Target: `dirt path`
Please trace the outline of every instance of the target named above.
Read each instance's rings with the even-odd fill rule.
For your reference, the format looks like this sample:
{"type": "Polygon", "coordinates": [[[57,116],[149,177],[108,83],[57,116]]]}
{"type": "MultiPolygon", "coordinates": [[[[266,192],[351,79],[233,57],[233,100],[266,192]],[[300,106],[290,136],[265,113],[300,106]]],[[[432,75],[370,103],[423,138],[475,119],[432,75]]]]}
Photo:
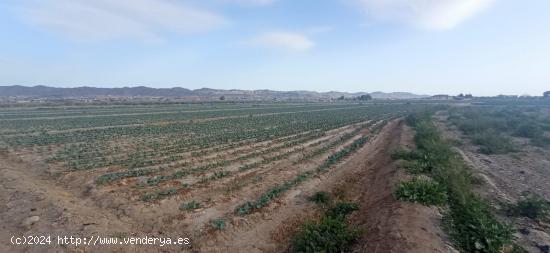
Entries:
{"type": "Polygon", "coordinates": [[[410,148],[414,147],[412,130],[401,121],[386,138],[390,138],[385,145],[381,145],[368,156],[364,165],[365,169],[358,172],[347,184],[353,185],[351,192],[357,197],[360,204],[360,212],[353,217],[355,223],[366,229],[360,241],[355,247],[353,252],[383,253],[388,252],[416,252],[420,253],[431,252],[457,252],[449,244],[440,226],[441,216],[437,208],[404,202],[395,200],[393,193],[399,182],[409,177],[398,167],[391,157],[391,153],[397,148],[410,148]]]}

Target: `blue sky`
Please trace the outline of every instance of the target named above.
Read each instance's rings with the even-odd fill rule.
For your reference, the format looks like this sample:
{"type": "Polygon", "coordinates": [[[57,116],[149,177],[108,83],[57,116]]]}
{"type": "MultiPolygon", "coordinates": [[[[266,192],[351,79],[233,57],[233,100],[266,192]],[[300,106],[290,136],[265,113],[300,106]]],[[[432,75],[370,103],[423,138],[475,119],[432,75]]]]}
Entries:
{"type": "Polygon", "coordinates": [[[407,91],[426,94],[447,93],[472,93],[476,95],[519,94],[539,95],[550,87],[550,1],[540,0],[253,0],[2,0],[0,6],[0,85],[48,85],[62,87],[88,86],[107,87],[137,86],[202,88],[344,91],[407,91]]]}

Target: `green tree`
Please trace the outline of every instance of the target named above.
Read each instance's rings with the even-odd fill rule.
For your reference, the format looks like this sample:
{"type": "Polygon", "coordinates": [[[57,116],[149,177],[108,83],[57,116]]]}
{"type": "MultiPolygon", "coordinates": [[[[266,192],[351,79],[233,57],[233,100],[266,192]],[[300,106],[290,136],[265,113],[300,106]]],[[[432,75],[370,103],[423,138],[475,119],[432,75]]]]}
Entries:
{"type": "Polygon", "coordinates": [[[371,98],[373,97],[368,94],[364,95],[361,95],[359,98],[359,100],[363,101],[367,101],[373,99],[371,98]]]}

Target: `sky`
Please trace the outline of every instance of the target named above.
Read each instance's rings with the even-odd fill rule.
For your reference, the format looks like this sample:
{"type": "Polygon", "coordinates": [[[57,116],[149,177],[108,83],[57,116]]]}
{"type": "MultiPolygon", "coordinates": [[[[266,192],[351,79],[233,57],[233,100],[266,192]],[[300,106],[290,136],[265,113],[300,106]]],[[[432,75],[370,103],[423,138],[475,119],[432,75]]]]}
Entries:
{"type": "Polygon", "coordinates": [[[539,95],[550,87],[550,0],[240,0],[1,0],[0,5],[0,85],[44,85],[60,87],[92,86],[99,87],[116,87],[133,86],[235,89],[252,89],[375,92],[407,91],[422,94],[447,94],[470,93],[475,95],[522,94],[539,95]]]}

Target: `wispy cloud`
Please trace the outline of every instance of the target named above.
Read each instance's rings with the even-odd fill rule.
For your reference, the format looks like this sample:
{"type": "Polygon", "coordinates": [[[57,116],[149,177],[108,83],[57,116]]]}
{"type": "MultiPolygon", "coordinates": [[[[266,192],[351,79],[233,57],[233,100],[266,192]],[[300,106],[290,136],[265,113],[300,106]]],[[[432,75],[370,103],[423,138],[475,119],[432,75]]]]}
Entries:
{"type": "Polygon", "coordinates": [[[102,40],[131,37],[150,41],[162,40],[163,33],[187,33],[205,31],[222,25],[226,22],[223,17],[211,12],[172,1],[164,0],[96,0],[92,1],[86,0],[22,0],[16,10],[27,23],[55,32],[63,34],[78,40],[102,40]]]}
{"type": "Polygon", "coordinates": [[[369,17],[379,21],[405,23],[421,29],[436,30],[442,30],[451,29],[463,21],[486,9],[495,0],[356,0],[369,17]]]}
{"type": "Polygon", "coordinates": [[[307,37],[306,35],[299,33],[284,31],[273,31],[260,34],[252,38],[245,41],[245,44],[255,46],[295,51],[304,51],[309,49],[314,46],[314,42],[307,37]]]}

